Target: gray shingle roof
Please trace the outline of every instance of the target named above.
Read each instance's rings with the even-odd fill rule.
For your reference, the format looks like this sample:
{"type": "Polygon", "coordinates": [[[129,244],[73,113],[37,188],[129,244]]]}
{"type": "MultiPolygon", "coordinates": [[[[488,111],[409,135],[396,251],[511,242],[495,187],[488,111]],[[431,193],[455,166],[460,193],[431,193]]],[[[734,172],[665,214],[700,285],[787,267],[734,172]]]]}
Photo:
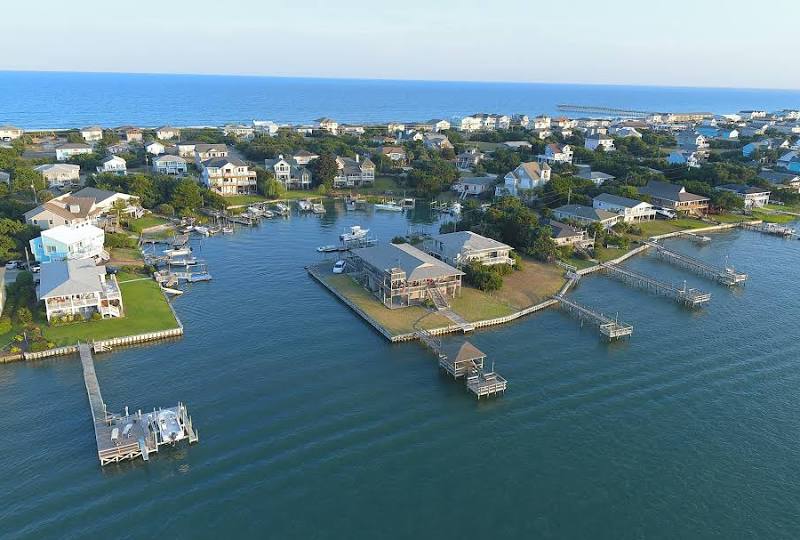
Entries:
{"type": "Polygon", "coordinates": [[[95,266],[94,261],[90,259],[79,259],[75,260],[58,261],[42,264],[39,291],[39,299],[55,296],[74,295],[92,292],[100,292],[103,288],[99,277],[106,274],[105,266],[95,266]]]}
{"type": "Polygon", "coordinates": [[[390,271],[394,269],[400,269],[405,272],[407,281],[416,281],[426,279],[433,279],[462,274],[464,273],[408,244],[380,244],[373,247],[355,249],[351,252],[368,264],[383,271],[390,271]]]}

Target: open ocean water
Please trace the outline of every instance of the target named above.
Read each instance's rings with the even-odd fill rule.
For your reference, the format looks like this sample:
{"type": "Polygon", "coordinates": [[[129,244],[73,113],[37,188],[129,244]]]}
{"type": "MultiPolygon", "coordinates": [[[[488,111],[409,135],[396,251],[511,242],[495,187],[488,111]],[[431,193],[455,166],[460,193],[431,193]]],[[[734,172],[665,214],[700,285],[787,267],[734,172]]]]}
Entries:
{"type": "Polygon", "coordinates": [[[696,312],[598,275],[584,279],[571,296],[636,326],[632,340],[608,345],[595,332],[554,308],[469,337],[510,381],[506,396],[477,403],[460,383],[440,374],[433,356],[418,343],[391,345],[306,274],[303,266],[319,259],[313,248],[332,242],[345,226],[361,223],[385,240],[412,226],[437,227],[423,215],[344,213],[340,207],[322,218],[296,215],[229,236],[206,239],[198,247],[215,280],[195,285],[174,303],[187,331],[182,340],[98,355],[97,372],[105,400],[113,410],[187,403],[201,438],[198,445],[163,450],[147,463],[136,461],[100,469],[78,357],[0,366],[0,538],[190,537],[195,538],[712,538],[797,538],[800,534],[800,342],[799,243],[744,231],[715,234],[707,247],[677,240],[668,245],[709,261],[729,261],[750,277],[745,286],[731,290],[644,254],[626,264],[669,281],[688,283],[712,292],[712,304],[696,312]]]}
{"type": "Polygon", "coordinates": [[[263,119],[291,123],[305,123],[322,116],[329,116],[341,122],[425,121],[434,118],[449,118],[480,112],[540,114],[558,114],[557,105],[562,103],[663,111],[706,111],[721,113],[760,108],[770,111],[786,108],[800,108],[800,90],[777,90],[558,84],[448,82],[219,76],[37,72],[0,72],[0,124],[9,123],[25,128],[72,128],[98,124],[107,127],[129,124],[151,127],[167,124],[180,125],[217,125],[263,119]]]}

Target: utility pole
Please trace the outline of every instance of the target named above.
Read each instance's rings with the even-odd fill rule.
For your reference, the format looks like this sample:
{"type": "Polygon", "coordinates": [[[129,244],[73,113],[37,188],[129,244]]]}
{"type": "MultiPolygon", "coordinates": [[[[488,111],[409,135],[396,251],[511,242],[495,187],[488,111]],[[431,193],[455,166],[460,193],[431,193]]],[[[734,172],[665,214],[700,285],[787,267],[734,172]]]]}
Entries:
{"type": "Polygon", "coordinates": [[[38,198],[34,184],[31,184],[31,188],[33,193],[35,204],[39,205],[38,204],[38,198]]]}
{"type": "Polygon", "coordinates": [[[571,185],[568,191],[568,196],[567,205],[571,204],[570,203],[571,197],[571,185]]]}

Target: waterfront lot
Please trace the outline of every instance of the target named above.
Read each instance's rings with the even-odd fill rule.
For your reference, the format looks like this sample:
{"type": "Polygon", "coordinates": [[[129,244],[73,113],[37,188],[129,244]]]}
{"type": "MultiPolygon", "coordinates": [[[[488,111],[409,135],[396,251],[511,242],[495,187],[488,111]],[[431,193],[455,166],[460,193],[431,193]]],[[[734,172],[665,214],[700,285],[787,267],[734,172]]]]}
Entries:
{"type": "Polygon", "coordinates": [[[80,341],[98,340],[145,333],[176,328],[178,324],[157,283],[148,277],[132,274],[119,273],[118,278],[124,304],[125,316],[121,318],[77,323],[63,326],[53,327],[42,324],[42,332],[44,337],[58,346],[70,345],[80,341]]]}

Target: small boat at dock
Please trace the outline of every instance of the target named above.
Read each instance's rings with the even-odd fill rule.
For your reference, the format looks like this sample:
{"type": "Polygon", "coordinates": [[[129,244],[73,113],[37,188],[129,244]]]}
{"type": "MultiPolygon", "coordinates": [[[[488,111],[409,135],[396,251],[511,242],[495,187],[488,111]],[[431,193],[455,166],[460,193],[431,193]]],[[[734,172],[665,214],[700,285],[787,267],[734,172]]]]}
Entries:
{"type": "Polygon", "coordinates": [[[348,228],[340,235],[340,239],[343,243],[347,243],[361,240],[365,238],[369,232],[369,229],[365,229],[358,225],[355,225],[348,228]]]}
{"type": "Polygon", "coordinates": [[[299,210],[303,212],[307,212],[312,211],[312,205],[310,201],[304,199],[297,202],[299,210]]]}
{"type": "Polygon", "coordinates": [[[316,214],[325,214],[326,210],[322,203],[314,203],[311,208],[312,212],[316,214]]]}
{"type": "Polygon", "coordinates": [[[279,215],[282,216],[288,216],[290,213],[290,207],[283,203],[276,203],[274,212],[279,215]]]}
{"type": "Polygon", "coordinates": [[[223,226],[221,231],[223,235],[224,234],[232,234],[236,231],[235,230],[233,226],[223,226]]]}
{"type": "Polygon", "coordinates": [[[171,295],[177,296],[182,295],[184,291],[177,289],[164,286],[162,286],[161,289],[164,292],[171,295]]]}
{"type": "Polygon", "coordinates": [[[321,246],[317,248],[317,251],[323,253],[335,252],[342,251],[346,249],[341,246],[335,245],[324,245],[326,246],[321,246]]]}
{"type": "Polygon", "coordinates": [[[203,226],[193,226],[193,231],[203,236],[209,236],[209,227],[203,226]]]}
{"type": "Polygon", "coordinates": [[[192,253],[192,249],[189,247],[185,247],[181,248],[177,248],[164,250],[163,254],[168,257],[177,257],[190,255],[192,253]]]}
{"type": "Polygon", "coordinates": [[[379,203],[374,204],[374,209],[382,211],[403,212],[403,207],[394,201],[389,201],[391,202],[379,203]]]}

